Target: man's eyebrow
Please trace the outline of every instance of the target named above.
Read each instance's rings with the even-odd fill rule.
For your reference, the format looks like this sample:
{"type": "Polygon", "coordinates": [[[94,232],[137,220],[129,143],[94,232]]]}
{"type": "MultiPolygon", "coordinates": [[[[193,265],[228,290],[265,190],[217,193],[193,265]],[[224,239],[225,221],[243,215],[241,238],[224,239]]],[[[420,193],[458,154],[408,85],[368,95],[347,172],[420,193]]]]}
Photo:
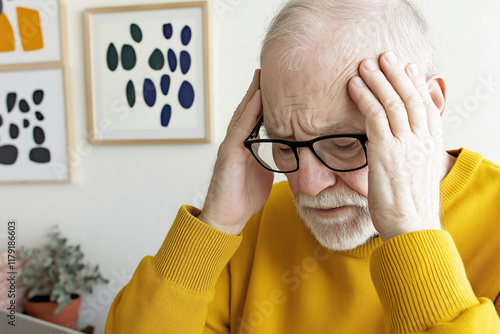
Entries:
{"type": "MultiPolygon", "coordinates": [[[[360,134],[358,133],[364,134],[365,132],[361,123],[350,124],[343,122],[336,122],[320,129],[314,134],[318,136],[323,136],[339,134],[349,134],[353,133],[360,134]]],[[[281,133],[271,128],[265,127],[266,134],[273,139],[285,139],[293,137],[293,135],[289,135],[281,133]]]]}

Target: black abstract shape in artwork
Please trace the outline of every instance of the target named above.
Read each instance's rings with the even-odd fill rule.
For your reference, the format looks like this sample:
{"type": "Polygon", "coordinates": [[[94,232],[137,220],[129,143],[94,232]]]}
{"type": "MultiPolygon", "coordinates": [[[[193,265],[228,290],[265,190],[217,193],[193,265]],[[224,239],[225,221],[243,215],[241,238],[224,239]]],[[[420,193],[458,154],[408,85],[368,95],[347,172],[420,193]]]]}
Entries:
{"type": "Polygon", "coordinates": [[[45,139],[45,134],[42,128],[41,128],[37,126],[33,128],[33,137],[36,144],[40,145],[44,143],[45,139]]]}
{"type": "Polygon", "coordinates": [[[170,39],[171,38],[173,33],[173,29],[172,24],[168,23],[163,25],[163,32],[164,36],[166,39],[170,39]]]}
{"type": "Polygon", "coordinates": [[[145,79],[144,81],[143,90],[143,94],[144,100],[149,107],[153,107],[156,101],[156,89],[154,83],[149,79],[145,79]]]}
{"type": "Polygon", "coordinates": [[[114,71],[117,69],[119,61],[118,52],[114,44],[112,43],[111,43],[108,48],[107,53],[106,60],[107,58],[107,64],[110,71],[114,71]]]}
{"type": "Polygon", "coordinates": [[[44,91],[42,90],[35,90],[32,97],[35,105],[39,105],[43,100],[44,96],[44,91]]]}
{"type": "Polygon", "coordinates": [[[177,66],[177,59],[175,53],[172,49],[169,49],[168,52],[167,56],[169,64],[169,65],[171,72],[174,72],[176,70],[177,66]]]}
{"type": "Polygon", "coordinates": [[[42,113],[38,111],[37,112],[36,110],[35,115],[37,119],[37,120],[42,121],[44,120],[44,117],[42,113]]]}
{"type": "Polygon", "coordinates": [[[168,75],[163,75],[161,79],[160,85],[163,95],[167,96],[169,91],[170,85],[170,76],[168,75]]]}
{"type": "Polygon", "coordinates": [[[15,105],[17,98],[17,94],[15,93],[8,93],[7,96],[7,111],[10,112],[12,111],[15,105]]]}
{"type": "Polygon", "coordinates": [[[29,157],[31,161],[39,163],[46,163],[50,162],[50,152],[48,149],[41,147],[37,147],[39,148],[33,148],[30,152],[29,157]]]}
{"type": "Polygon", "coordinates": [[[0,146],[0,164],[7,165],[11,165],[15,163],[17,159],[18,155],[18,151],[16,147],[12,145],[3,145],[5,146],[0,146]]]}
{"type": "Polygon", "coordinates": [[[185,81],[184,81],[181,86],[179,90],[178,98],[180,103],[183,108],[188,109],[193,105],[194,101],[194,91],[193,87],[189,82],[185,81]]]}
{"type": "Polygon", "coordinates": [[[3,4],[1,0],[0,1],[0,16],[3,12],[3,4]]]}
{"type": "Polygon", "coordinates": [[[30,108],[27,102],[25,101],[27,100],[22,99],[21,101],[20,99],[19,105],[19,109],[24,113],[29,112],[30,108]]]}
{"type": "Polygon", "coordinates": [[[182,51],[180,54],[180,65],[181,71],[184,75],[185,74],[189,71],[191,64],[191,59],[190,54],[186,51],[182,51]]]}
{"type": "Polygon", "coordinates": [[[28,119],[24,119],[23,122],[23,126],[24,128],[28,128],[30,124],[29,120],[28,119]]]}
{"type": "Polygon", "coordinates": [[[151,55],[149,59],[149,66],[154,70],[161,70],[164,66],[165,62],[165,58],[161,51],[159,49],[155,49],[151,55]]]}
{"type": "Polygon", "coordinates": [[[121,59],[122,65],[125,70],[130,70],[134,68],[136,64],[137,60],[135,51],[133,47],[130,45],[126,44],[122,46],[121,55],[121,59]]]}
{"type": "Polygon", "coordinates": [[[30,111],[30,108],[27,102],[25,102],[27,101],[23,99],[21,100],[20,100],[19,104],[19,108],[21,111],[21,112],[25,113],[30,111]]]}
{"type": "Polygon", "coordinates": [[[135,104],[136,98],[135,91],[135,87],[132,81],[130,80],[129,80],[126,87],[126,94],[128,105],[132,108],[135,104]]]}
{"type": "Polygon", "coordinates": [[[171,117],[171,106],[167,104],[167,105],[164,106],[161,113],[161,124],[163,127],[167,127],[169,124],[171,117]]]}
{"type": "Polygon", "coordinates": [[[19,135],[19,129],[17,125],[13,124],[11,124],[9,128],[9,132],[10,136],[12,139],[16,139],[19,135]]]}
{"type": "Polygon", "coordinates": [[[1,127],[3,123],[3,119],[1,115],[0,116],[0,125],[1,127]]]}
{"type": "Polygon", "coordinates": [[[184,46],[187,46],[191,40],[192,34],[190,27],[186,25],[182,30],[181,33],[181,41],[184,46]]]}
{"type": "Polygon", "coordinates": [[[140,28],[137,24],[131,24],[130,29],[131,36],[132,38],[135,42],[140,43],[142,40],[142,32],[140,28]]]}

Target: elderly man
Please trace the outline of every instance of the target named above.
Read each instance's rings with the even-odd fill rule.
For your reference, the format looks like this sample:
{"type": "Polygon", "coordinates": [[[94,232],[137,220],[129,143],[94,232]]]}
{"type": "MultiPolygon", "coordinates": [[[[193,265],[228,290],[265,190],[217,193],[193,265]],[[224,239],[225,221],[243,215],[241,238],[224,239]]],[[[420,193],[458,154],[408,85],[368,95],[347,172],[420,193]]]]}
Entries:
{"type": "Polygon", "coordinates": [[[157,255],[143,258],[129,284],[120,291],[108,313],[107,333],[415,333],[499,333],[500,254],[499,231],[500,168],[473,152],[463,149],[446,152],[442,149],[441,117],[446,105],[445,80],[433,72],[432,53],[425,21],[407,0],[293,0],[286,3],[269,28],[261,53],[261,70],[257,70],[247,94],[235,112],[219,150],[212,181],[202,210],[183,205],[157,255]],[[273,172],[285,173],[288,181],[272,185],[273,172]]]}

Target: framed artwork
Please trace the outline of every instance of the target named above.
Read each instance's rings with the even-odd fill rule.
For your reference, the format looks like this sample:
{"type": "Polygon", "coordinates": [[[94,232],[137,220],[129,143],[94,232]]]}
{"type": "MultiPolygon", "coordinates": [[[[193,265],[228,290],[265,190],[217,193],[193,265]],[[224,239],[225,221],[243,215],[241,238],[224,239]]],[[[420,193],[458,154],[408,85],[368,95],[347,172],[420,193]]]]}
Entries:
{"type": "Polygon", "coordinates": [[[41,181],[64,180],[69,179],[67,161],[65,101],[59,97],[64,96],[64,78],[62,69],[37,70],[8,72],[0,72],[0,100],[4,103],[0,103],[0,181],[41,181]]]}
{"type": "Polygon", "coordinates": [[[97,144],[119,143],[184,142],[209,142],[211,138],[211,107],[208,6],[206,1],[88,9],[85,13],[87,52],[88,79],[89,123],[92,142],[97,144]]]}
{"type": "Polygon", "coordinates": [[[70,155],[72,144],[72,120],[70,90],[69,84],[70,80],[65,43],[66,39],[66,29],[60,29],[66,25],[64,0],[39,1],[21,0],[0,0],[0,183],[37,182],[71,182],[73,177],[70,155]]]}
{"type": "Polygon", "coordinates": [[[61,24],[60,17],[60,1],[56,0],[48,1],[16,0],[0,0],[0,65],[34,63],[57,62],[62,61],[60,28],[61,24]]]}

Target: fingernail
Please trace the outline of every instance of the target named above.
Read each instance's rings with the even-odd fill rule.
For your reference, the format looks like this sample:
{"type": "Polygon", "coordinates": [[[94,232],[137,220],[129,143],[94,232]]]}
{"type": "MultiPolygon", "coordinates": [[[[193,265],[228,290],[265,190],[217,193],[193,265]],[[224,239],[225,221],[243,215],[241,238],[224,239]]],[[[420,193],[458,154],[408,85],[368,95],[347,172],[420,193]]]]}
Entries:
{"type": "Polygon", "coordinates": [[[398,62],[398,60],[396,56],[393,52],[388,52],[385,54],[385,58],[389,63],[393,64],[397,64],[398,62]]]}
{"type": "Polygon", "coordinates": [[[358,87],[363,88],[361,87],[365,87],[365,85],[363,81],[360,77],[354,77],[352,80],[353,84],[358,87]]]}
{"type": "Polygon", "coordinates": [[[409,67],[411,72],[414,76],[418,76],[419,74],[418,66],[416,64],[412,63],[409,67]]]}
{"type": "Polygon", "coordinates": [[[368,70],[370,71],[374,71],[378,70],[378,67],[375,61],[371,59],[367,59],[364,63],[364,67],[368,70]]]}

